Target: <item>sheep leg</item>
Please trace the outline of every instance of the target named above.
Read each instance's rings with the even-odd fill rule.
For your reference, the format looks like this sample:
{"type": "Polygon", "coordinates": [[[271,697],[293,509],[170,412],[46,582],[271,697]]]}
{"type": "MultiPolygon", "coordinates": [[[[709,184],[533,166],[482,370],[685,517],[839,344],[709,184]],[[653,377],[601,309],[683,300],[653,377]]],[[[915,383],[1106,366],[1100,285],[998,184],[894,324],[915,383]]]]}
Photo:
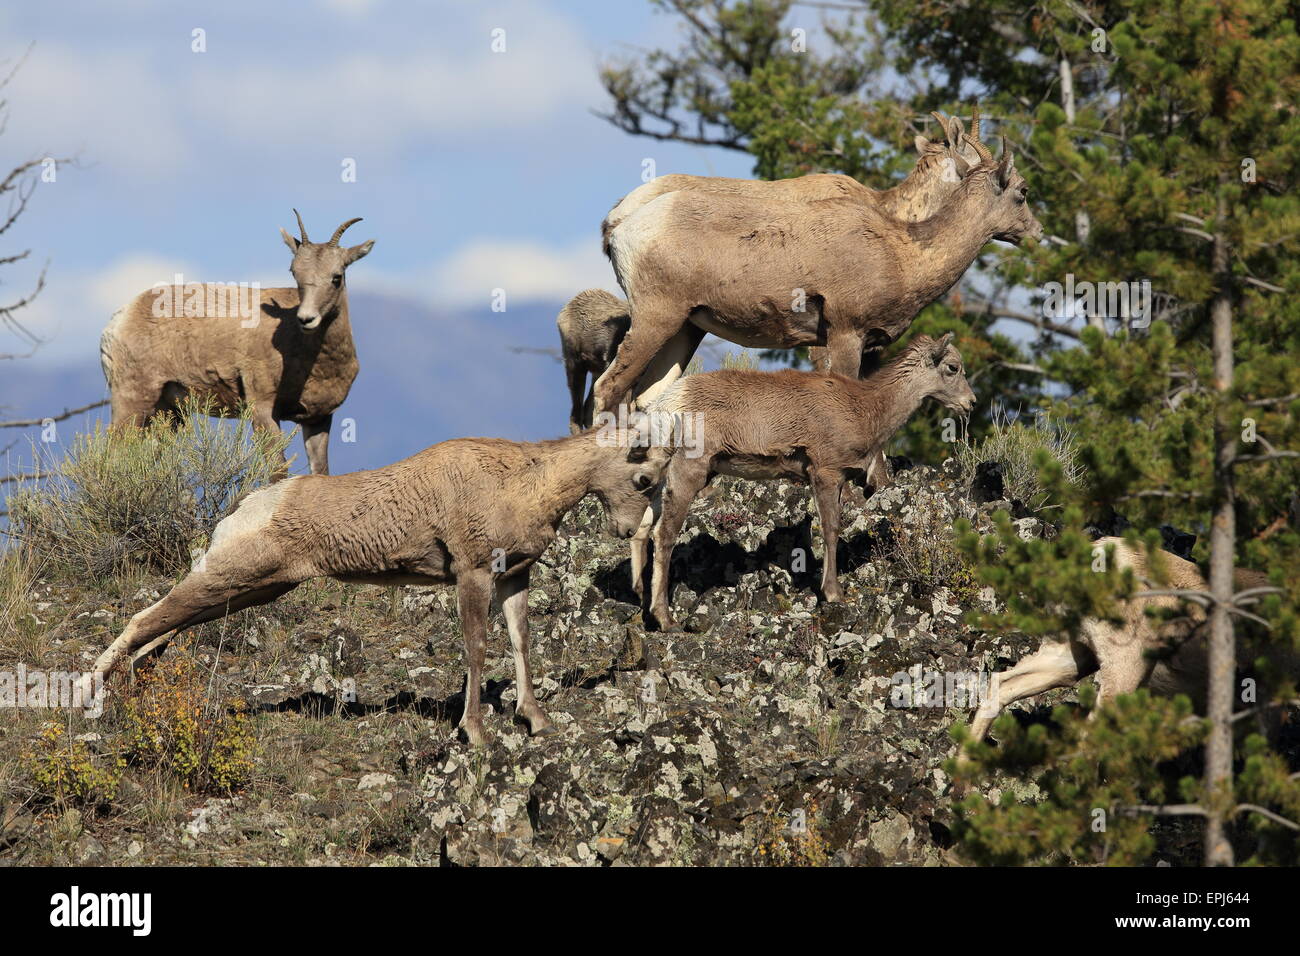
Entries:
{"type": "Polygon", "coordinates": [[[824,550],[823,571],[821,590],[825,601],[829,603],[839,603],[844,599],[837,577],[837,551],[841,510],[840,496],[843,485],[842,472],[813,468],[810,477],[822,532],[824,550]]]}
{"type": "Polygon", "coordinates": [[[827,335],[827,352],[830,362],[830,372],[850,378],[858,378],[862,360],[862,352],[865,340],[864,333],[852,327],[840,329],[833,329],[827,335]]]}
{"type": "Polygon", "coordinates": [[[634,403],[639,408],[646,409],[684,373],[706,332],[687,322],[661,349],[639,378],[634,391],[634,403]]]}
{"type": "Polygon", "coordinates": [[[991,683],[989,700],[982,702],[971,725],[971,738],[976,741],[982,740],[1003,707],[1054,688],[1069,687],[1097,669],[1096,662],[1087,648],[1075,642],[1053,642],[1044,642],[1037,652],[1025,657],[1012,668],[994,675],[991,683]]]}
{"type": "Polygon", "coordinates": [[[663,300],[647,302],[636,307],[630,327],[618,348],[613,361],[594,385],[595,402],[593,411],[595,415],[616,410],[617,405],[624,400],[641,375],[664,347],[683,327],[686,317],[679,306],[663,300]]]}
{"type": "Polygon", "coordinates": [[[260,561],[250,564],[246,552],[236,555],[232,550],[228,557],[222,552],[209,552],[200,564],[200,569],[192,572],[159,601],[134,615],[122,634],[96,659],[93,672],[107,677],[127,657],[141,658],[150,651],[159,650],[166,644],[165,636],[189,627],[223,617],[236,610],[267,603],[297,586],[299,580],[283,578],[280,574],[280,564],[272,554],[264,555],[260,561]]]}
{"type": "Polygon", "coordinates": [[[464,711],[459,725],[465,732],[470,744],[475,747],[486,745],[487,740],[482,724],[480,695],[486,644],[486,629],[492,594],[492,581],[490,572],[483,569],[471,569],[457,577],[458,610],[467,659],[467,670],[464,711]]]}
{"type": "Polygon", "coordinates": [[[132,426],[143,426],[151,419],[158,401],[158,394],[147,397],[131,394],[121,390],[113,390],[110,399],[110,424],[113,429],[132,426]]]}
{"type": "Polygon", "coordinates": [[[669,585],[668,581],[672,552],[693,501],[709,480],[710,459],[705,456],[692,459],[684,455],[675,455],[668,466],[666,479],[661,490],[660,514],[653,531],[654,549],[650,613],[661,630],[676,629],[668,598],[669,585]]]}
{"type": "Polygon", "coordinates": [[[566,379],[571,399],[571,409],[569,422],[570,434],[576,434],[590,425],[590,421],[586,418],[584,394],[586,390],[587,380],[587,369],[566,355],[565,360],[566,379]]]}
{"type": "Polygon", "coordinates": [[[311,474],[328,475],[328,444],[333,415],[328,414],[315,421],[302,423],[303,438],[311,474]]]}
{"type": "Polygon", "coordinates": [[[511,576],[500,579],[497,586],[513,649],[516,678],[516,716],[527,720],[532,736],[555,734],[556,730],[545,712],[535,698],[529,661],[529,628],[527,614],[527,604],[530,572],[526,569],[511,576]]]}
{"type": "MultiPolygon", "coordinates": [[[[280,421],[275,419],[270,411],[265,411],[259,406],[255,406],[252,415],[252,424],[255,429],[280,433],[280,421]]],[[[279,452],[280,466],[273,475],[272,481],[278,482],[288,477],[288,466],[283,447],[279,452]]]]}

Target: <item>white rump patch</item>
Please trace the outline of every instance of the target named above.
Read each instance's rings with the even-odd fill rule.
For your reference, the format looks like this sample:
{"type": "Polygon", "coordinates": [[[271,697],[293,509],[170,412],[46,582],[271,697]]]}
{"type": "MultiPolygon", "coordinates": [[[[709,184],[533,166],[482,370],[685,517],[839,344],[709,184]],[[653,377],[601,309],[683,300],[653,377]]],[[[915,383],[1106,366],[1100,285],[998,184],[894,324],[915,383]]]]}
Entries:
{"type": "Polygon", "coordinates": [[[635,272],[635,263],[646,246],[663,232],[679,192],[668,192],[654,199],[637,210],[614,229],[610,236],[611,256],[621,286],[631,299],[635,295],[627,282],[635,272]]]}
{"type": "Polygon", "coordinates": [[[216,526],[208,551],[212,550],[239,537],[260,532],[268,525],[280,500],[287,488],[302,476],[298,475],[252,493],[242,502],[235,511],[216,526]]]}

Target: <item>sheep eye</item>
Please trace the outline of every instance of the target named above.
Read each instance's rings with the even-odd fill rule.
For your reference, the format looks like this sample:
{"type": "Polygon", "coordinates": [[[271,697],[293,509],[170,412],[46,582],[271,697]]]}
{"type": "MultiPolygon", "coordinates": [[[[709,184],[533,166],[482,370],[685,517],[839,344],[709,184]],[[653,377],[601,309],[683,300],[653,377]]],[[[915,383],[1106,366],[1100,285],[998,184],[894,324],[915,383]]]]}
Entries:
{"type": "Polygon", "coordinates": [[[945,369],[948,373],[953,374],[957,373],[959,371],[959,367],[954,364],[948,364],[945,369]]]}
{"type": "Polygon", "coordinates": [[[332,277],[332,285],[337,288],[341,285],[342,279],[342,273],[336,274],[332,277]]]}

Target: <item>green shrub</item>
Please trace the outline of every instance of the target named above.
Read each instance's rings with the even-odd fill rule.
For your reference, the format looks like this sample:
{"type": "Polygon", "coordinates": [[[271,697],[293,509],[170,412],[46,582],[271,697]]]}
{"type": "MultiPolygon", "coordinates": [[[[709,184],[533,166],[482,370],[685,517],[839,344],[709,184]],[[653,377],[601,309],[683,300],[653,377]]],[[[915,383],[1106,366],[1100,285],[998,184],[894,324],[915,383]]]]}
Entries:
{"type": "Polygon", "coordinates": [[[56,722],[48,722],[36,739],[21,755],[21,761],[36,790],[43,798],[60,803],[66,802],[92,806],[109,803],[115,796],[121,777],[123,762],[120,757],[108,758],[94,754],[85,742],[68,737],[63,726],[56,722]]]}
{"type": "Polygon", "coordinates": [[[964,483],[968,483],[975,477],[977,468],[985,462],[996,461],[1001,463],[1004,493],[1008,499],[1018,500],[1032,510],[1038,510],[1048,504],[1048,497],[1039,475],[1039,455],[1040,451],[1060,466],[1063,478],[1070,484],[1077,484],[1081,476],[1082,466],[1079,460],[1073,433],[1067,428],[1053,424],[1043,416],[1036,416],[1031,425],[1018,418],[1012,421],[1004,411],[994,410],[989,429],[983,438],[976,442],[962,442],[958,445],[957,458],[964,483]]]}
{"type": "Polygon", "coordinates": [[[9,500],[12,535],[47,564],[51,572],[75,580],[104,581],[138,567],[170,574],[188,568],[192,553],[247,492],[272,481],[291,436],[254,430],[247,411],[230,425],[207,416],[205,406],[191,401],[182,406],[179,426],[161,416],[146,428],[103,429],[77,435],[61,461],[37,450],[38,469],[43,477],[18,490],[9,500]]]}

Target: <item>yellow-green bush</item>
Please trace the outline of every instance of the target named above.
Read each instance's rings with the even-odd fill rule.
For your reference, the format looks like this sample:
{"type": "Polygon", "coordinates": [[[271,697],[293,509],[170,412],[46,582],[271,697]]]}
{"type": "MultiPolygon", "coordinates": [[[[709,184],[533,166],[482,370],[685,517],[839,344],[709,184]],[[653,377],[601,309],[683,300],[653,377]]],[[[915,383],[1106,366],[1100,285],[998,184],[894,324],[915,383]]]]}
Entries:
{"type": "Polygon", "coordinates": [[[245,702],[239,699],[208,698],[203,671],[190,655],[178,653],[141,674],[129,689],[121,710],[125,751],[131,762],[162,768],[178,777],[188,789],[230,792],[247,784],[254,767],[255,735],[245,702]]]}
{"type": "Polygon", "coordinates": [[[813,801],[805,808],[803,832],[792,832],[790,826],[791,816],[781,810],[774,800],[769,802],[759,824],[760,828],[753,849],[753,862],[760,865],[787,867],[825,867],[830,861],[830,849],[822,830],[822,814],[817,802],[813,801]]]}
{"type": "Polygon", "coordinates": [[[93,806],[110,802],[116,795],[124,761],[119,757],[103,757],[92,752],[85,742],[69,737],[61,723],[51,722],[46,724],[37,738],[21,755],[21,762],[36,789],[43,797],[58,802],[70,802],[93,806]]]}

